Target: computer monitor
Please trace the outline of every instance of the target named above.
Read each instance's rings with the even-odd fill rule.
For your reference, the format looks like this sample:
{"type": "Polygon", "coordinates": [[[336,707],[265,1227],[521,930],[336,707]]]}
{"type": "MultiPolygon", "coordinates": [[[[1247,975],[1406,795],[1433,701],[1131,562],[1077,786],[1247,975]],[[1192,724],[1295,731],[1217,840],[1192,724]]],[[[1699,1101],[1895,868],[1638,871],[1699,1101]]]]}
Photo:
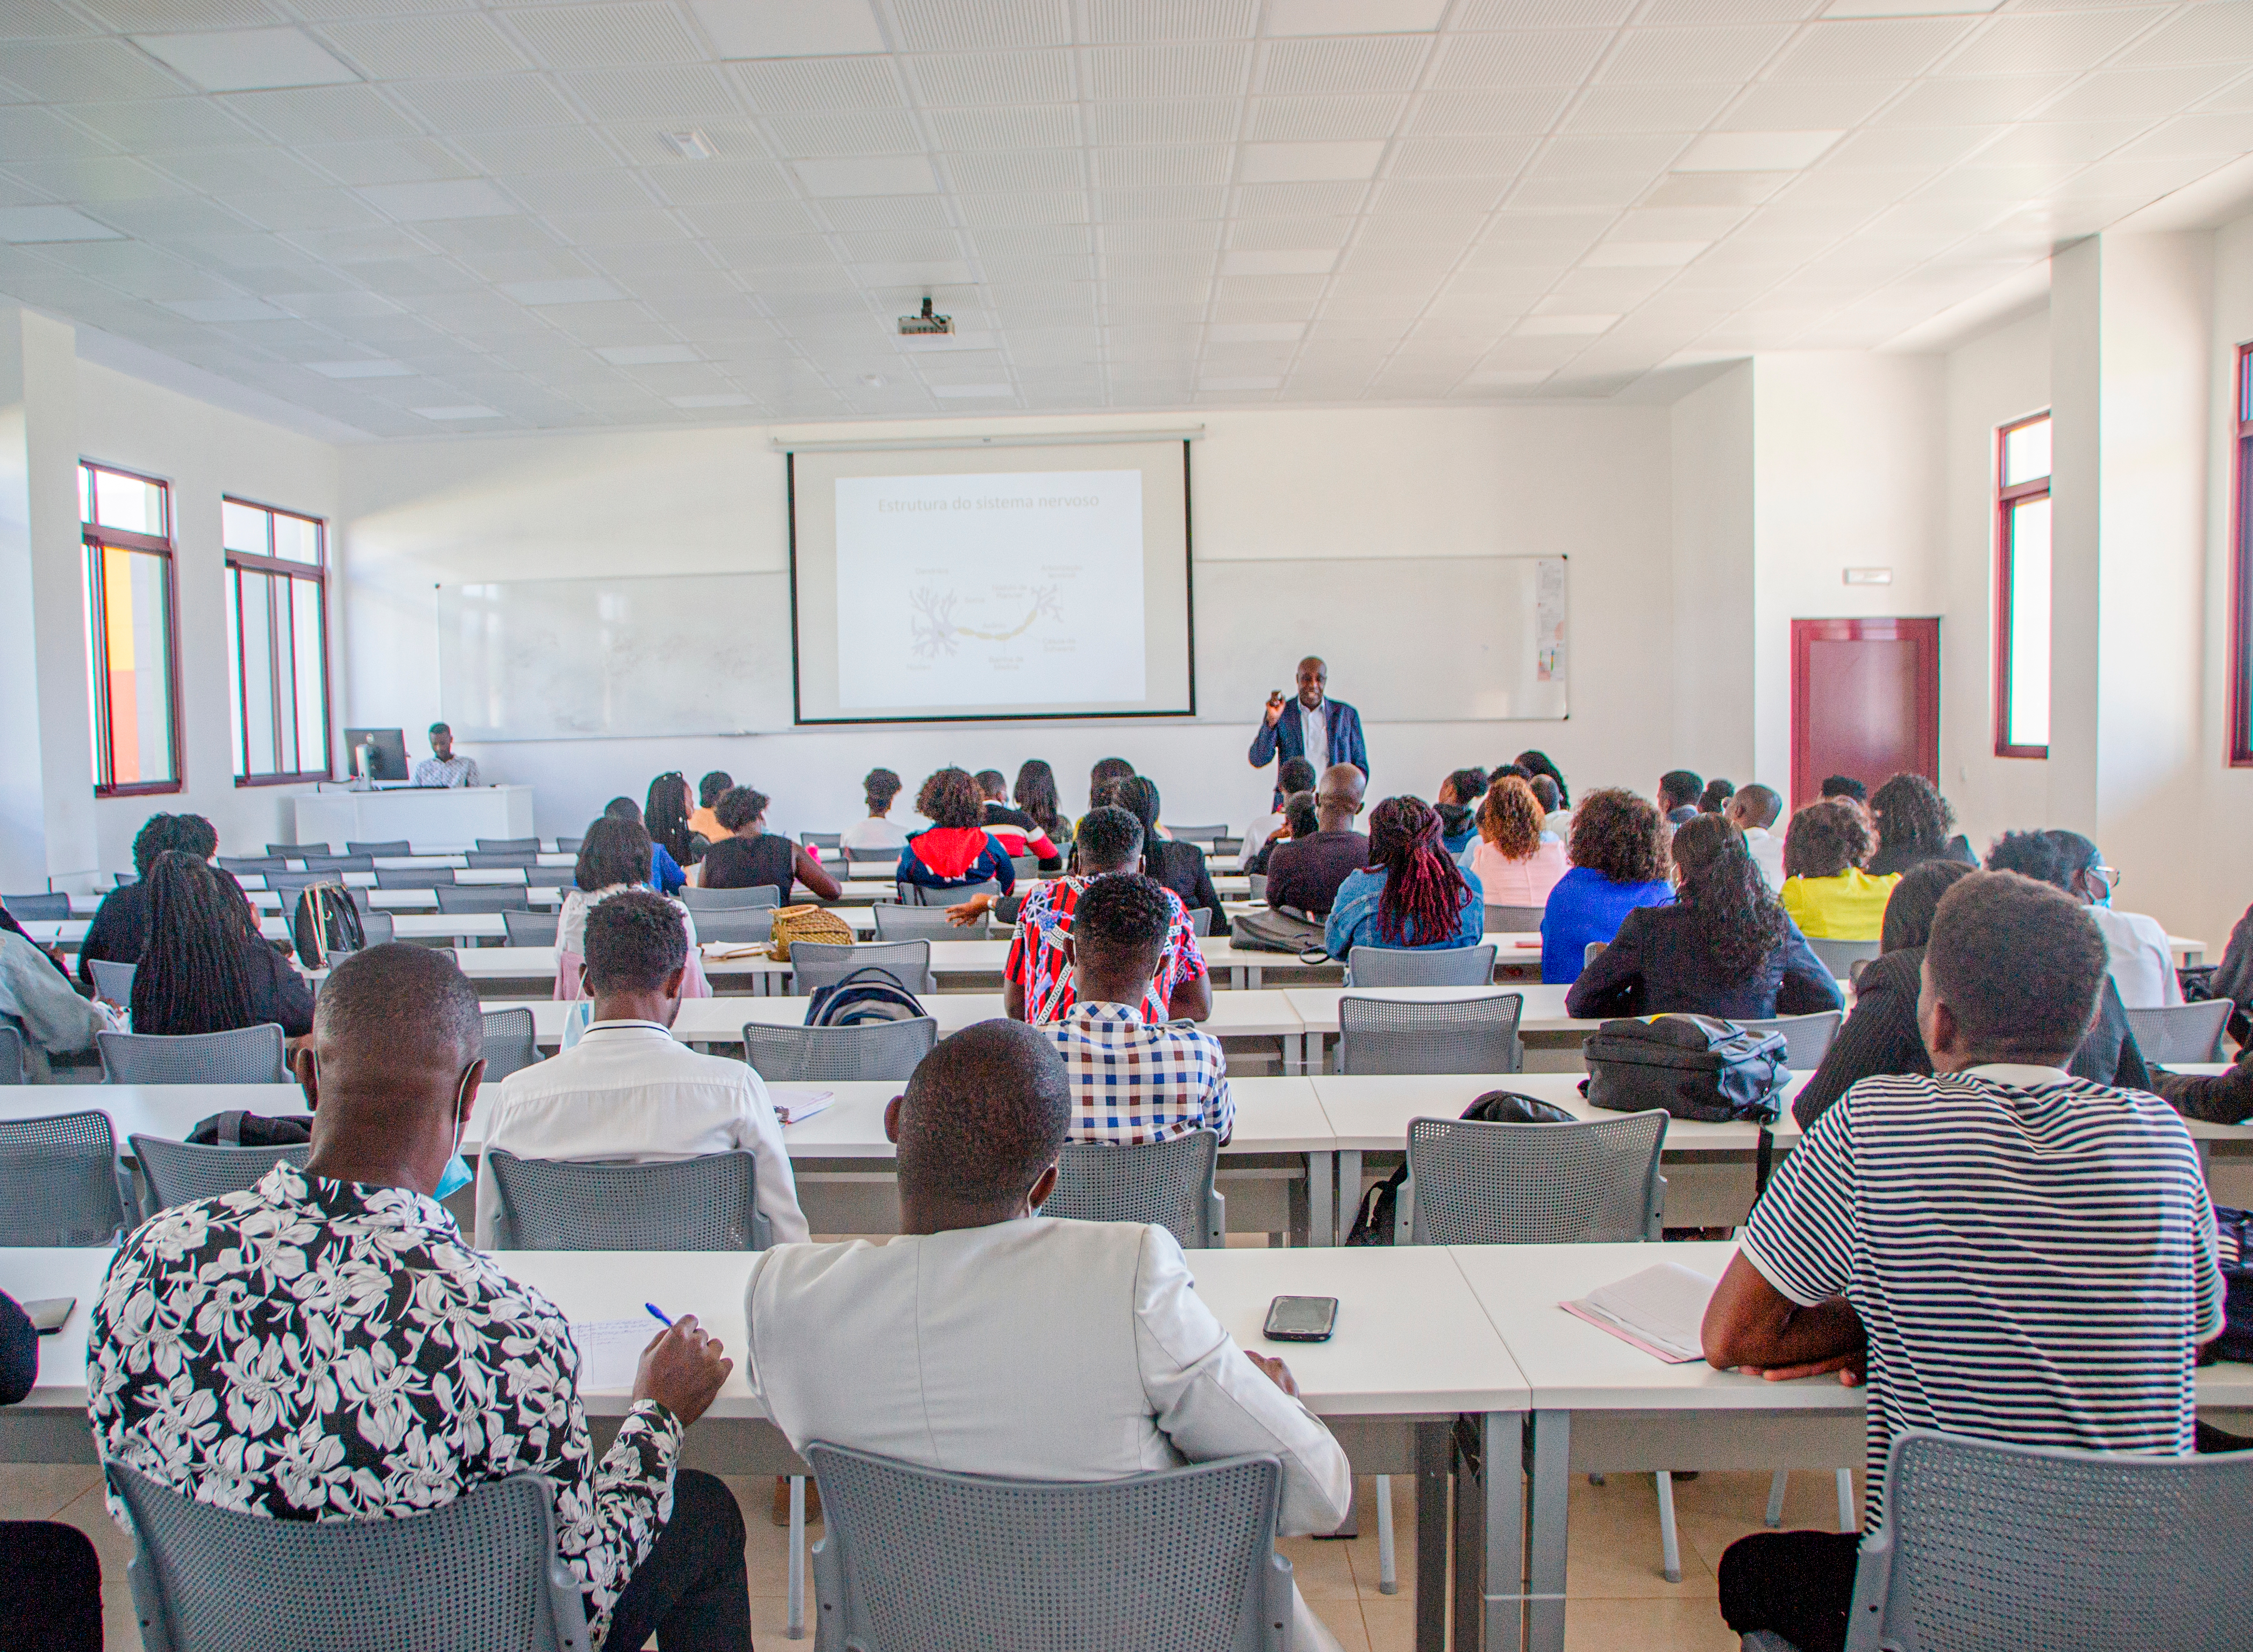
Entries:
{"type": "Polygon", "coordinates": [[[366,779],[403,781],[409,777],[402,730],[399,728],[346,728],[348,773],[364,773],[366,779]]]}

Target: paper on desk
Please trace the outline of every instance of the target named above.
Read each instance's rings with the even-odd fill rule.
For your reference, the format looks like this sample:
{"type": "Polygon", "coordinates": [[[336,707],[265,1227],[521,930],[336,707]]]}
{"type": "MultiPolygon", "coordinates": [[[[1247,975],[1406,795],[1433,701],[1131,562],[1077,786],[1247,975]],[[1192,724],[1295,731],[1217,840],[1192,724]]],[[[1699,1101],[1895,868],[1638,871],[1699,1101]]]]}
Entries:
{"type": "Polygon", "coordinates": [[[777,1084],[767,1086],[767,1092],[781,1124],[787,1126],[801,1122],[827,1109],[834,1099],[834,1091],[801,1085],[777,1084]]]}
{"type": "Polygon", "coordinates": [[[580,1356],[579,1388],[587,1392],[631,1391],[637,1375],[640,1355],[652,1337],[663,1328],[652,1320],[646,1318],[571,1323],[568,1328],[580,1356]]]}
{"type": "Polygon", "coordinates": [[[766,956],[770,950],[770,944],[764,942],[738,943],[735,942],[703,942],[700,949],[706,958],[716,961],[732,961],[766,956]]]}
{"type": "Polygon", "coordinates": [[[1700,1328],[1705,1310],[1717,1281],[1675,1263],[1666,1261],[1590,1293],[1585,1299],[1559,1304],[1564,1309],[1667,1363],[1688,1363],[1703,1358],[1700,1328]]]}

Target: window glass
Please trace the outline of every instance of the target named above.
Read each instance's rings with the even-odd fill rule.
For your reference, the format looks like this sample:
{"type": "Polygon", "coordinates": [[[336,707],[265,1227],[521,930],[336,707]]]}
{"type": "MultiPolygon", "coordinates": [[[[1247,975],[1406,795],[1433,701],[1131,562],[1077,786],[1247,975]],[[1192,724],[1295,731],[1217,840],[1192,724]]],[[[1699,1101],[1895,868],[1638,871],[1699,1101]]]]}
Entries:
{"type": "Polygon", "coordinates": [[[174,780],[171,756],[171,691],[167,642],[167,560],[161,555],[108,546],[101,550],[103,622],[112,784],[125,786],[174,780]]]}
{"type": "Polygon", "coordinates": [[[2047,747],[2049,734],[2051,588],[2051,502],[2046,493],[2012,505],[2008,516],[2010,587],[2008,613],[2008,669],[2005,743],[2015,747],[2047,747]]]}
{"type": "Polygon", "coordinates": [[[258,556],[271,555],[268,540],[269,512],[231,500],[222,502],[223,543],[225,550],[258,556]]]}
{"type": "Polygon", "coordinates": [[[235,766],[239,782],[325,777],[330,770],[324,622],[323,525],[318,519],[236,500],[224,501],[226,547],[234,566],[231,620],[235,629],[235,694],[242,730],[235,766]]]}
{"type": "Polygon", "coordinates": [[[2046,416],[2026,422],[2006,431],[2003,439],[2002,482],[2006,488],[2047,477],[2051,474],[2051,421],[2046,416]]]}
{"type": "Polygon", "coordinates": [[[155,537],[164,537],[167,532],[163,485],[97,467],[93,471],[95,524],[100,526],[155,537]]]}
{"type": "Polygon", "coordinates": [[[309,565],[317,565],[321,561],[319,525],[306,519],[275,512],[271,518],[273,527],[273,556],[309,565]]]}

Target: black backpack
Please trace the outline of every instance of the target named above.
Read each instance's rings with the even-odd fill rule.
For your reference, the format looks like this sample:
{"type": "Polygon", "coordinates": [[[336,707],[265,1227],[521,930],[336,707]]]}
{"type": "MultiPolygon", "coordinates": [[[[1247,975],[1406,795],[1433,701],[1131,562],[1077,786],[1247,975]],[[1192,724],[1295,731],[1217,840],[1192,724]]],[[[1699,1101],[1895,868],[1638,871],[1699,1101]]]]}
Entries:
{"type": "Polygon", "coordinates": [[[2221,1268],[2225,1291],[2223,1332],[2199,1350],[2200,1364],[2217,1360],[2253,1363],[2253,1212],[2216,1205],[2215,1209],[2221,1268]]]}
{"type": "Polygon", "coordinates": [[[917,999],[894,974],[878,965],[869,965],[856,968],[835,982],[816,990],[811,997],[803,1025],[809,1027],[841,1027],[917,1019],[926,1013],[917,999]]]}
{"type": "Polygon", "coordinates": [[[324,967],[335,958],[362,950],[366,944],[365,927],[349,890],[341,881],[307,883],[300,891],[292,918],[292,939],[298,961],[309,970],[324,967]]]}
{"type": "Polygon", "coordinates": [[[1580,1084],[1581,1091],[1592,1106],[1629,1113],[1663,1109],[1673,1118],[1695,1122],[1754,1122],[1759,1126],[1755,1169],[1755,1198],[1764,1190],[1773,1165],[1773,1125],[1781,1115],[1781,1097],[1790,1077],[1783,1035],[1753,1031],[1722,1018],[1670,1013],[1648,1018],[1607,1020],[1582,1046],[1589,1077],[1580,1084]]]}
{"type": "Polygon", "coordinates": [[[185,1139],[190,1144],[234,1147],[267,1147],[301,1145],[310,1141],[311,1114],[268,1117],[234,1109],[198,1121],[185,1139]]]}
{"type": "MultiPolygon", "coordinates": [[[[1350,1232],[1344,1242],[1349,1245],[1391,1245],[1396,1242],[1399,1197],[1408,1174],[1405,1161],[1386,1180],[1369,1188],[1362,1196],[1350,1232]]],[[[1567,1124],[1579,1122],[1572,1113],[1551,1103],[1517,1092],[1496,1091],[1481,1095],[1460,1115],[1463,1119],[1478,1122],[1532,1124],[1567,1124]]]]}

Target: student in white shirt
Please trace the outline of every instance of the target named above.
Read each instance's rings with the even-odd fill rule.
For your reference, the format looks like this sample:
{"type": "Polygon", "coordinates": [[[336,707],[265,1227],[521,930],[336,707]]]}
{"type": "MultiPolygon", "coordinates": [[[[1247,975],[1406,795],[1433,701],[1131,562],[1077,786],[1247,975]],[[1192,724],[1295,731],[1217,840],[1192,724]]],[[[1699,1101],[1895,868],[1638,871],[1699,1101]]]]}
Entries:
{"type": "MultiPolygon", "coordinates": [[[[1341,1446],[1301,1402],[1284,1364],[1241,1349],[1196,1294],[1180,1247],[1163,1227],[1041,1218],[1074,1111],[1066,1070],[1043,1033],[1021,1023],[989,1020],[941,1042],[886,1111],[886,1132],[896,1144],[902,1236],[881,1246],[861,1242],[774,1248],[754,1258],[745,1299],[750,1387],[797,1450],[818,1439],[949,1471],[1067,1481],[1105,1481],[1242,1453],[1273,1453],[1284,1466],[1279,1530],[1288,1535],[1336,1530],[1350,1507],[1352,1474],[1341,1446]]],[[[1301,1652],[1328,1652],[1338,1643],[1299,1600],[1292,1644],[1301,1652]]]]}
{"type": "Polygon", "coordinates": [[[1772,789],[1755,783],[1736,790],[1723,807],[1723,815],[1743,832],[1747,847],[1772,891],[1780,892],[1786,877],[1784,868],[1784,838],[1769,831],[1782,811],[1782,798],[1772,789]]]}
{"type": "Polygon", "coordinates": [[[2107,944],[2110,970],[2124,1007],[2133,1009],[2179,1005],[2183,1001],[2166,931],[2157,921],[2145,915],[2114,910],[2109,903],[2122,875],[2107,865],[2097,845],[2081,833],[2062,829],[2006,833],[1990,848],[1989,869],[2009,869],[2048,882],[2088,906],[2107,944]]]}
{"type": "Polygon", "coordinates": [[[490,1156],[495,1148],[525,1159],[659,1162],[742,1149],[757,1154],[757,1207],[771,1224],[776,1243],[802,1241],[809,1237],[778,1121],[758,1075],[742,1062],[696,1053],[674,1040],[668,1029],[677,1012],[687,960],[687,937],[675,903],[645,889],[620,890],[591,908],[585,917],[585,986],[593,999],[593,1021],[571,1049],[510,1075],[492,1095],[476,1200],[476,1243],[491,1248],[499,1201],[490,1156]]]}
{"type": "Polygon", "coordinates": [[[879,768],[871,770],[864,778],[864,798],[868,811],[867,818],[852,824],[841,833],[841,848],[845,851],[896,852],[905,847],[909,833],[889,818],[889,812],[903,784],[898,774],[887,769],[879,768]]]}

